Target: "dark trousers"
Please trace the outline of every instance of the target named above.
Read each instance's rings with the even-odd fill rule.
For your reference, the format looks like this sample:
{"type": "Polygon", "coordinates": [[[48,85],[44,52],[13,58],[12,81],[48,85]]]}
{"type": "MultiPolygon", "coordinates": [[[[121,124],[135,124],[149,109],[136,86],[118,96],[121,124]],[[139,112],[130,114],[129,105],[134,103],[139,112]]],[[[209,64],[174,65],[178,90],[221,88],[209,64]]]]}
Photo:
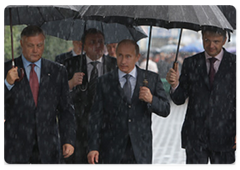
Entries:
{"type": "Polygon", "coordinates": [[[27,162],[13,162],[9,163],[3,162],[4,165],[40,165],[42,164],[41,161],[39,152],[38,147],[37,139],[35,139],[33,146],[32,152],[31,156],[27,162]]]}
{"type": "Polygon", "coordinates": [[[124,153],[120,162],[122,164],[135,164],[137,163],[135,158],[131,142],[131,141],[129,136],[126,148],[124,153]]]}
{"type": "Polygon", "coordinates": [[[186,149],[186,158],[187,156],[186,163],[189,164],[208,164],[209,158],[211,164],[231,164],[235,162],[235,151],[225,152],[217,152],[211,151],[208,149],[204,149],[200,151],[198,149],[198,151],[192,148],[190,149],[186,149]]]}
{"type": "Polygon", "coordinates": [[[41,164],[41,160],[39,151],[38,147],[37,136],[35,139],[33,148],[31,158],[30,156],[29,163],[32,164],[41,164]]]}

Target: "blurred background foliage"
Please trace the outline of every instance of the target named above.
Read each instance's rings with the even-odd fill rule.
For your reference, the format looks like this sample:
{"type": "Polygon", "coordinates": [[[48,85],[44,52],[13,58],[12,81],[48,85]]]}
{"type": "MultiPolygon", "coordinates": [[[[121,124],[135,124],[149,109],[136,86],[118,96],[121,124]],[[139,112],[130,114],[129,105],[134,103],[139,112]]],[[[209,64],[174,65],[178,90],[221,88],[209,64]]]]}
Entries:
{"type": "MultiPolygon", "coordinates": [[[[69,51],[72,47],[72,41],[68,41],[58,38],[51,36],[46,35],[45,46],[44,52],[43,54],[43,58],[46,58],[53,61],[55,60],[56,55],[69,51]]],[[[13,26],[13,41],[14,53],[14,57],[16,58],[21,55],[20,37],[21,31],[27,26],[23,25],[16,25],[18,26],[13,26]]],[[[6,61],[11,59],[11,43],[10,26],[5,26],[4,29],[4,60],[6,61]]]]}

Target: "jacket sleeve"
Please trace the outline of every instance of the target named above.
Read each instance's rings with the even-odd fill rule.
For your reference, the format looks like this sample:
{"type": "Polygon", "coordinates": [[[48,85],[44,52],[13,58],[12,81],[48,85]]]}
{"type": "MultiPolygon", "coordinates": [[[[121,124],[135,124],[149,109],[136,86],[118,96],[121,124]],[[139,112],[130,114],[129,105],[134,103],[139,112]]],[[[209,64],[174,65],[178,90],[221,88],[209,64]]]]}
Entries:
{"type": "Polygon", "coordinates": [[[66,67],[60,66],[61,84],[61,96],[60,96],[58,108],[59,112],[59,126],[61,142],[62,145],[67,143],[72,145],[75,146],[76,134],[76,124],[75,119],[74,108],[72,104],[71,106],[70,100],[70,96],[67,77],[67,72],[65,68],[66,67]]]}
{"type": "Polygon", "coordinates": [[[173,102],[178,105],[184,104],[186,99],[188,96],[188,92],[189,84],[188,80],[189,74],[189,70],[188,65],[189,59],[185,59],[183,64],[178,86],[172,94],[170,91],[170,96],[173,102]]]}
{"type": "Polygon", "coordinates": [[[159,75],[157,75],[155,80],[152,81],[155,82],[156,82],[155,90],[152,93],[153,97],[152,102],[150,109],[151,109],[150,111],[155,113],[161,116],[166,117],[169,115],[170,111],[170,105],[165,91],[159,75]]]}
{"type": "Polygon", "coordinates": [[[101,81],[101,77],[100,79],[99,77],[97,85],[96,92],[93,104],[89,117],[88,135],[88,141],[89,151],[96,150],[100,151],[99,150],[99,146],[100,132],[102,126],[102,122],[103,104],[103,97],[101,88],[102,84],[101,81]]]}

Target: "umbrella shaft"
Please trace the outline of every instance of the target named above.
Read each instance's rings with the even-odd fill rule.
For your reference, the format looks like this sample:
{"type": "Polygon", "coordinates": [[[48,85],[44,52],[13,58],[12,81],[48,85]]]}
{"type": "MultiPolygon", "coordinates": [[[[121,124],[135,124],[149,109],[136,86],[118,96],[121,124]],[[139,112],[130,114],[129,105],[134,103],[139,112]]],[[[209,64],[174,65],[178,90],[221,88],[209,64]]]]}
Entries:
{"type": "Polygon", "coordinates": [[[15,66],[14,61],[14,56],[13,45],[13,41],[12,28],[12,21],[11,8],[9,8],[9,13],[10,23],[10,27],[11,41],[11,45],[12,59],[12,67],[14,67],[15,66]]]}
{"type": "Polygon", "coordinates": [[[150,26],[149,35],[148,48],[147,55],[146,68],[147,71],[148,69],[148,63],[149,59],[150,47],[151,43],[152,29],[152,25],[150,26]]]}
{"type": "Polygon", "coordinates": [[[179,38],[177,49],[176,54],[175,61],[174,61],[176,64],[178,57],[179,49],[181,41],[182,33],[183,29],[181,27],[179,38]]]}

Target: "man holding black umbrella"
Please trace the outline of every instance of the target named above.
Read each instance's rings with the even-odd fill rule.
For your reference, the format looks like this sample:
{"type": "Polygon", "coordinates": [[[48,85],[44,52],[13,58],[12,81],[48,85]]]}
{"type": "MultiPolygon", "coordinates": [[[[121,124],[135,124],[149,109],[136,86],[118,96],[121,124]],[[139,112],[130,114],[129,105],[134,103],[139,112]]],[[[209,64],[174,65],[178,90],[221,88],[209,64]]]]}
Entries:
{"type": "Polygon", "coordinates": [[[64,64],[67,68],[69,81],[69,87],[71,91],[71,94],[75,109],[76,121],[77,124],[76,141],[75,153],[69,158],[65,160],[67,164],[68,163],[88,163],[87,159],[88,147],[87,139],[88,135],[87,131],[89,114],[92,105],[94,94],[95,96],[96,81],[98,77],[106,73],[111,71],[116,68],[116,59],[112,57],[104,55],[104,36],[102,32],[93,28],[91,28],[85,31],[85,33],[82,37],[82,43],[84,43],[84,48],[85,54],[82,56],[76,56],[65,60],[64,64]]]}
{"type": "Polygon", "coordinates": [[[188,106],[186,115],[182,130],[182,147],[185,148],[187,158],[186,163],[191,164],[196,164],[197,163],[204,164],[208,163],[209,158],[211,163],[216,164],[224,163],[225,164],[233,163],[235,160],[236,114],[236,56],[226,51],[223,47],[226,41],[226,31],[224,30],[213,27],[207,27],[202,29],[202,39],[205,52],[200,53],[186,59],[184,61],[180,78],[178,70],[170,69],[167,75],[167,80],[171,85],[171,97],[174,103],[178,105],[183,104],[186,98],[189,98],[188,106]]]}
{"type": "Polygon", "coordinates": [[[75,142],[75,123],[74,110],[70,103],[70,98],[67,80],[67,72],[65,68],[58,64],[42,58],[45,36],[42,30],[36,26],[29,26],[24,28],[21,34],[21,41],[22,55],[14,60],[18,67],[24,68],[25,74],[22,80],[17,81],[18,77],[17,67],[12,67],[12,61],[6,62],[5,67],[5,131],[4,145],[5,147],[5,161],[8,163],[60,163],[60,158],[62,154],[66,158],[73,154],[75,142]],[[63,154],[60,153],[60,146],[62,148],[63,154]]]}

